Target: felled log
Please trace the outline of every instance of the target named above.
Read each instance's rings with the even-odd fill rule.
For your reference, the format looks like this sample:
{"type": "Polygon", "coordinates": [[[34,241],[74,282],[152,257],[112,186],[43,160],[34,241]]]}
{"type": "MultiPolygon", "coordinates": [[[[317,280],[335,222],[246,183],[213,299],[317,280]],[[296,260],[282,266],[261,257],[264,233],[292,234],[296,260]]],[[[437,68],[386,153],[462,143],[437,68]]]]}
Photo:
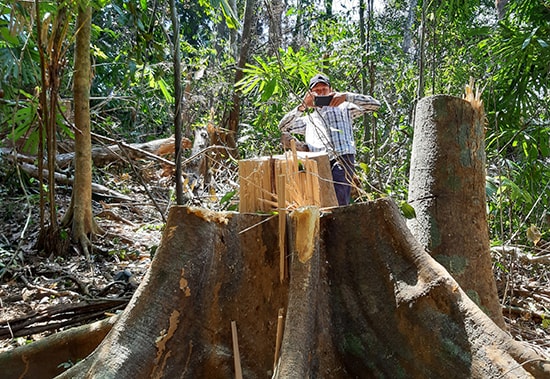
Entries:
{"type": "MultiPolygon", "coordinates": [[[[92,159],[95,167],[101,167],[107,164],[128,158],[134,159],[141,158],[145,158],[161,162],[161,163],[173,166],[174,162],[163,158],[161,155],[169,153],[173,153],[175,140],[173,136],[166,138],[150,141],[144,143],[130,144],[94,134],[94,138],[109,144],[102,146],[92,146],[92,159]],[[125,148],[125,152],[121,151],[125,148]]],[[[74,153],[57,154],[56,161],[59,167],[63,168],[69,166],[74,158],[74,153]]],[[[185,137],[182,141],[182,148],[191,148],[192,142],[185,137]]]]}
{"type": "MultiPolygon", "coordinates": [[[[546,378],[550,373],[550,365],[526,345],[516,342],[477,307],[442,266],[435,261],[413,237],[392,199],[382,199],[374,202],[336,208],[320,216],[316,238],[316,222],[306,221],[305,242],[296,233],[295,243],[289,243],[288,252],[292,260],[289,284],[279,282],[278,220],[274,217],[236,213],[215,213],[196,208],[176,207],[171,209],[161,245],[143,282],[109,334],[92,354],[58,378],[106,377],[111,378],[234,378],[232,320],[239,326],[238,345],[243,378],[264,378],[272,374],[279,310],[287,309],[279,368],[291,367],[282,378],[354,378],[546,378]]],[[[300,228],[289,222],[289,232],[292,236],[300,228]]]]}

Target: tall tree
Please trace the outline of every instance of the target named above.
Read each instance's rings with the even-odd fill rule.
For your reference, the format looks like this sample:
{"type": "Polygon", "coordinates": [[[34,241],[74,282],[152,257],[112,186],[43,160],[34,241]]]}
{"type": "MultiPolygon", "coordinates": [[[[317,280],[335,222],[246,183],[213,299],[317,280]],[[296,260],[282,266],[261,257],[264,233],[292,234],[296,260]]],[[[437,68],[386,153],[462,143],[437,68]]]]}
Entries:
{"type": "MultiPolygon", "coordinates": [[[[238,83],[243,77],[243,69],[248,61],[250,48],[252,44],[254,26],[256,22],[255,12],[257,11],[256,0],[247,0],[246,3],[244,18],[240,52],[235,74],[234,83],[238,83]]],[[[236,143],[236,138],[238,131],[240,117],[241,103],[241,92],[238,90],[234,90],[232,100],[231,108],[227,123],[227,132],[224,134],[222,143],[227,147],[233,156],[237,156],[236,143]]]]}
{"type": "Polygon", "coordinates": [[[91,200],[92,202],[92,168],[91,145],[90,104],[90,88],[92,79],[90,49],[92,8],[87,0],[78,1],[75,47],[74,80],[73,88],[74,100],[75,134],[75,175],[70,207],[63,219],[62,225],[71,227],[72,240],[80,245],[84,254],[88,259],[92,245],[89,237],[97,231],[97,227],[93,218],[91,200]]]}
{"type": "Polygon", "coordinates": [[[64,248],[63,240],[60,236],[59,224],[57,218],[55,195],[55,176],[57,141],[57,111],[63,61],[65,57],[65,43],[70,19],[67,4],[60,3],[52,16],[49,12],[42,16],[40,8],[40,1],[36,0],[35,3],[37,34],[37,42],[40,59],[41,82],[40,91],[39,144],[39,156],[38,160],[41,204],[40,209],[40,224],[41,228],[37,247],[49,253],[63,252],[64,248]],[[45,202],[45,187],[43,183],[43,166],[44,142],[46,142],[48,186],[49,227],[45,226],[44,220],[45,202]]]}
{"type": "Polygon", "coordinates": [[[176,201],[178,205],[183,205],[184,201],[183,194],[183,179],[181,163],[182,159],[182,148],[181,144],[182,138],[182,116],[183,100],[181,77],[180,37],[179,17],[176,6],[175,0],[169,0],[172,25],[172,47],[174,78],[174,106],[175,110],[174,115],[175,145],[175,159],[176,169],[175,173],[176,189],[176,201]]]}
{"type": "Polygon", "coordinates": [[[269,29],[269,39],[268,54],[272,55],[277,54],[278,50],[282,45],[282,14],[285,8],[285,6],[282,0],[273,0],[271,1],[265,1],[266,7],[268,13],[269,29]]]}

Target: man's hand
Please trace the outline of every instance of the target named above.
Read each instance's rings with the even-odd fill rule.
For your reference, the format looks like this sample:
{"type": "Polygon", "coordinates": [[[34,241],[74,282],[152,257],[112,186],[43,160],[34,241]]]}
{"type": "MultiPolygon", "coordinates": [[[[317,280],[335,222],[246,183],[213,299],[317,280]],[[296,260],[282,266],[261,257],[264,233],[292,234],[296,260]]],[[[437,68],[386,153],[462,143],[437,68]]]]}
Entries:
{"type": "Polygon", "coordinates": [[[299,110],[303,112],[304,111],[308,108],[311,108],[315,106],[314,103],[314,98],[316,94],[315,93],[311,91],[307,91],[306,95],[305,95],[301,105],[298,108],[299,110]]]}
{"type": "Polygon", "coordinates": [[[330,106],[335,107],[339,106],[341,104],[346,101],[347,95],[346,97],[346,93],[345,93],[334,92],[329,95],[333,95],[333,98],[330,104],[330,106]]]}
{"type": "Polygon", "coordinates": [[[291,134],[287,132],[283,132],[281,135],[281,142],[284,148],[287,149],[291,149],[291,141],[295,141],[296,150],[299,151],[309,151],[307,144],[298,140],[291,135],[291,134]]]}

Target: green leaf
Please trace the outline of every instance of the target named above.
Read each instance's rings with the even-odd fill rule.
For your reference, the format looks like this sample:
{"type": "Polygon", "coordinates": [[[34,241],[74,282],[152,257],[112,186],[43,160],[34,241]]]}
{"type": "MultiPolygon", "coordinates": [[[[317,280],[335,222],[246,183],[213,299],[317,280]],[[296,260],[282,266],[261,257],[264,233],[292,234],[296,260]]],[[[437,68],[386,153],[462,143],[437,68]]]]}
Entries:
{"type": "Polygon", "coordinates": [[[365,173],[368,174],[370,170],[368,165],[366,163],[362,162],[361,161],[358,165],[361,170],[365,173]]]}
{"type": "Polygon", "coordinates": [[[160,79],[156,82],[162,93],[166,101],[170,103],[174,102],[174,98],[169,91],[167,87],[167,85],[164,79],[160,79]]]}
{"type": "Polygon", "coordinates": [[[238,29],[240,28],[240,24],[237,17],[229,4],[230,3],[226,0],[212,0],[211,2],[214,7],[221,5],[222,11],[223,14],[227,25],[230,29],[238,29]]]}
{"type": "Polygon", "coordinates": [[[236,190],[235,190],[227,192],[221,199],[220,202],[221,204],[228,203],[234,196],[236,194],[236,190]]]}
{"type": "Polygon", "coordinates": [[[273,94],[276,88],[277,84],[277,80],[273,77],[265,86],[263,91],[262,93],[261,100],[264,102],[268,100],[273,94]]]}
{"type": "Polygon", "coordinates": [[[403,200],[401,202],[399,207],[401,211],[405,218],[410,219],[416,218],[416,214],[415,210],[410,204],[403,200]]]}

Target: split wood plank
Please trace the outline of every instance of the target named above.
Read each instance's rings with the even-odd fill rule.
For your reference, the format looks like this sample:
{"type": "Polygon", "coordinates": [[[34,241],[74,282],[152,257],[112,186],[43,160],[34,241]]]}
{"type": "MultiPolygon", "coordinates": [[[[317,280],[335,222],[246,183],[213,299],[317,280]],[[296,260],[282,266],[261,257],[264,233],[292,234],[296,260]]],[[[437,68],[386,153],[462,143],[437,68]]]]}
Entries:
{"type": "Polygon", "coordinates": [[[242,372],[238,342],[238,337],[236,323],[235,321],[231,321],[232,338],[234,355],[235,374],[235,378],[238,379],[243,379],[242,372]]]}
{"type": "Polygon", "coordinates": [[[284,175],[285,179],[284,208],[293,209],[304,206],[317,206],[323,208],[338,206],[333,185],[329,159],[325,153],[318,153],[290,151],[284,154],[268,157],[261,157],[239,161],[240,200],[239,211],[243,213],[270,212],[282,208],[278,200],[282,193],[277,190],[277,183],[279,175],[284,175]]]}

